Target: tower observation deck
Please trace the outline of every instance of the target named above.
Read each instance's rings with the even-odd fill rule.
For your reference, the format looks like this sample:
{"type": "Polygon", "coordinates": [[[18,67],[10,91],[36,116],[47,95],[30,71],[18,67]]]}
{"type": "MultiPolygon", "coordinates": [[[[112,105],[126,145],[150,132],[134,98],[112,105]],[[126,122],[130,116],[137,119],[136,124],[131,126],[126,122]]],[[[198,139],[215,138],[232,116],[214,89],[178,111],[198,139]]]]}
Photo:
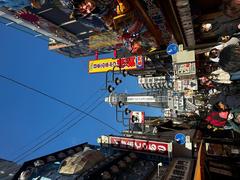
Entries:
{"type": "Polygon", "coordinates": [[[122,93],[116,94],[117,93],[112,93],[107,97],[105,98],[105,102],[109,103],[111,105],[116,106],[120,104],[118,103],[122,103],[125,105],[131,104],[136,105],[152,107],[167,108],[168,106],[168,100],[167,91],[163,91],[159,92],[160,91],[155,91],[153,92],[147,92],[131,94],[122,93]]]}

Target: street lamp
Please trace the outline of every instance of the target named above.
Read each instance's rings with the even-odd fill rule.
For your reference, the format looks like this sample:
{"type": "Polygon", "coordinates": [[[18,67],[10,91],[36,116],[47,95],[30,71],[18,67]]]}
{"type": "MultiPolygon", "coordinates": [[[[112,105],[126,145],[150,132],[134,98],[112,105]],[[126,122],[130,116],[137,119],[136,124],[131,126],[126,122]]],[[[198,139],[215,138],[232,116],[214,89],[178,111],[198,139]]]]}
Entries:
{"type": "Polygon", "coordinates": [[[111,93],[116,89],[112,86],[110,84],[107,88],[108,92],[111,93]]]}
{"type": "Polygon", "coordinates": [[[119,108],[122,108],[125,104],[121,101],[119,101],[118,104],[119,108]]]}
{"type": "Polygon", "coordinates": [[[125,115],[127,115],[131,113],[131,110],[127,108],[125,108],[125,115]]]}
{"type": "Polygon", "coordinates": [[[123,77],[126,77],[128,74],[128,72],[124,69],[122,72],[123,77]]]}
{"type": "Polygon", "coordinates": [[[114,83],[117,86],[122,83],[122,80],[118,77],[115,78],[115,74],[120,74],[124,77],[126,77],[128,73],[126,70],[121,70],[121,65],[119,66],[114,66],[112,70],[108,70],[106,73],[105,89],[109,91],[107,92],[111,92],[110,93],[114,91],[116,89],[112,86],[108,84],[110,83],[114,83]],[[113,72],[112,73],[110,80],[109,79],[109,72],[113,72]],[[116,72],[115,69],[117,67],[118,67],[120,72],[116,72]]]}
{"type": "Polygon", "coordinates": [[[121,79],[117,77],[117,79],[116,77],[114,81],[116,85],[118,85],[123,82],[122,81],[121,79]]]}

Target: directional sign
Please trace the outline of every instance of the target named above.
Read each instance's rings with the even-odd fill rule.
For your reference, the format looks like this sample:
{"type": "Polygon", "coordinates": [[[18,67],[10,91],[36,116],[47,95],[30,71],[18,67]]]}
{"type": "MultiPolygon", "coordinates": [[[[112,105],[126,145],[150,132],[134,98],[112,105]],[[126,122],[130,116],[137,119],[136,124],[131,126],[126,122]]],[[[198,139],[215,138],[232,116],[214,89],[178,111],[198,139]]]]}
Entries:
{"type": "Polygon", "coordinates": [[[178,50],[178,45],[174,43],[170,43],[172,44],[169,44],[166,51],[167,51],[167,54],[172,55],[176,54],[177,53],[179,49],[178,50]]]}
{"type": "Polygon", "coordinates": [[[186,136],[184,134],[180,133],[179,133],[175,135],[175,141],[179,144],[185,144],[186,140],[186,136]]]}

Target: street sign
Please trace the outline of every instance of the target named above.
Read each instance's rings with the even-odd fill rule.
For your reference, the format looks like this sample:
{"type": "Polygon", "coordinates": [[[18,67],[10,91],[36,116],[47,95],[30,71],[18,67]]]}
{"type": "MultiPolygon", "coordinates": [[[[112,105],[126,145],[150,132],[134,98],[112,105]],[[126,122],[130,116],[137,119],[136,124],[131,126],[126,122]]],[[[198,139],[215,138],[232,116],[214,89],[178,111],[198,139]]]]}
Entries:
{"type": "Polygon", "coordinates": [[[181,145],[186,143],[186,136],[184,134],[180,133],[179,133],[175,135],[175,140],[178,144],[182,144],[181,145]]]}
{"type": "Polygon", "coordinates": [[[131,57],[124,58],[126,57],[114,59],[112,58],[103,59],[95,60],[90,60],[89,63],[89,73],[98,73],[112,71],[119,71],[120,69],[123,70],[143,69],[144,67],[144,57],[142,56],[131,56],[131,57]]]}
{"type": "Polygon", "coordinates": [[[172,43],[168,45],[167,50],[166,49],[167,54],[172,55],[176,54],[179,50],[178,47],[178,45],[174,43],[172,43]]]}

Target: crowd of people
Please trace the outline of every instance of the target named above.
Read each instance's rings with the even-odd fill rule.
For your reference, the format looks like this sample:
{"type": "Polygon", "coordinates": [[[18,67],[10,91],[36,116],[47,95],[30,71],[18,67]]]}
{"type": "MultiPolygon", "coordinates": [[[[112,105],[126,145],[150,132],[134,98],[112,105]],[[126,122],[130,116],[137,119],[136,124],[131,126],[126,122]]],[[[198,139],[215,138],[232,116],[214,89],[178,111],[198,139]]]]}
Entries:
{"type": "Polygon", "coordinates": [[[218,69],[212,72],[208,75],[203,76],[199,78],[201,84],[204,88],[205,92],[207,95],[207,102],[208,112],[205,121],[207,125],[206,127],[214,131],[220,130],[231,129],[236,132],[240,133],[240,74],[240,50],[239,39],[236,35],[235,37],[229,38],[227,42],[223,42],[223,43],[213,48],[212,49],[209,54],[209,60],[212,61],[218,65],[218,69]]]}

